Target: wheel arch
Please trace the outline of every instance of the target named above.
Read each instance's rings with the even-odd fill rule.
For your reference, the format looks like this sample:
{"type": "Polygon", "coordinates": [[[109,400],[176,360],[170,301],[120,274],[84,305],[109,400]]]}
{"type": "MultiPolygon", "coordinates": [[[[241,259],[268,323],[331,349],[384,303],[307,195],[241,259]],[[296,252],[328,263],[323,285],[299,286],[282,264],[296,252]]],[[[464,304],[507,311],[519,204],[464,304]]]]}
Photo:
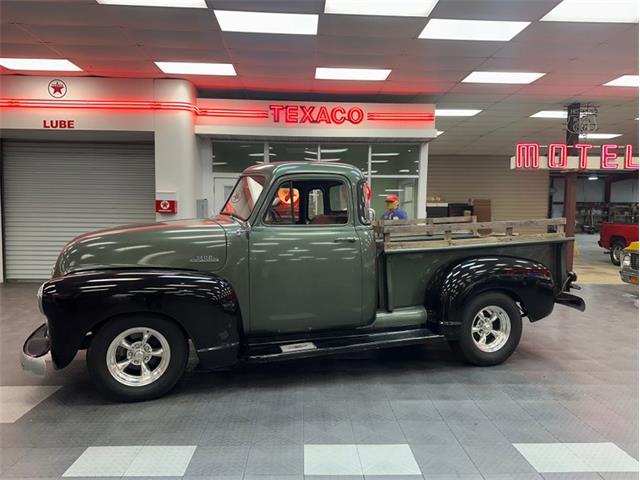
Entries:
{"type": "Polygon", "coordinates": [[[113,318],[135,314],[155,315],[170,319],[182,329],[186,338],[191,339],[203,365],[217,367],[235,363],[239,357],[242,328],[240,308],[232,286],[224,279],[213,274],[189,271],[125,269],[121,270],[107,270],[77,273],[54,279],[46,283],[43,289],[42,306],[48,321],[52,358],[57,368],[62,368],[72,361],[79,349],[85,346],[87,333],[102,327],[113,318]]]}

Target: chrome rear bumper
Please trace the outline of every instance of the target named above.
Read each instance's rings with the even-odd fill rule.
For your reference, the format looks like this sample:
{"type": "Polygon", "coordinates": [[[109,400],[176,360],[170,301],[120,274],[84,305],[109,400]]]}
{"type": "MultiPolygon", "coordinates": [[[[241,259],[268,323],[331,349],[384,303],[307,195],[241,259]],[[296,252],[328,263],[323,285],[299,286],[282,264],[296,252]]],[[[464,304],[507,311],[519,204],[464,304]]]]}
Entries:
{"type": "Polygon", "coordinates": [[[20,358],[20,362],[23,370],[33,373],[40,376],[44,376],[46,372],[46,364],[45,357],[50,350],[49,339],[47,333],[47,325],[43,324],[28,337],[23,347],[20,358]]]}

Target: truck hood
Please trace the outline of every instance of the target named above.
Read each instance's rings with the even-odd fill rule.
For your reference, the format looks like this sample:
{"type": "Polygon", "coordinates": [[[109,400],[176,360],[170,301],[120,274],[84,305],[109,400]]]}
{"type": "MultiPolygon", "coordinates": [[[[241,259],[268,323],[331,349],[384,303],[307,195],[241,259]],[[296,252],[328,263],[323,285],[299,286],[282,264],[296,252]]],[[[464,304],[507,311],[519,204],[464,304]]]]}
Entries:
{"type": "Polygon", "coordinates": [[[174,268],[215,272],[224,267],[227,255],[227,245],[225,229],[232,229],[237,222],[229,217],[219,216],[214,219],[180,220],[119,227],[87,233],[76,238],[66,245],[57,260],[52,273],[54,278],[73,272],[108,268],[174,268]]]}

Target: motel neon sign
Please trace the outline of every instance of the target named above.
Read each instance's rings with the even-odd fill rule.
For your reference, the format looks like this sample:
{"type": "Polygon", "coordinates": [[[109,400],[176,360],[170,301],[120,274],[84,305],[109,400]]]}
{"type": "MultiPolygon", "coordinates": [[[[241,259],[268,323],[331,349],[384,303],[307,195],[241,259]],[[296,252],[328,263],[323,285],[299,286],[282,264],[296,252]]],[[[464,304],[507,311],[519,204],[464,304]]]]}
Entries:
{"type": "MultiPolygon", "coordinates": [[[[547,165],[541,166],[541,149],[539,143],[520,143],[516,145],[515,168],[520,169],[536,169],[540,168],[559,169],[565,169],[576,168],[573,161],[571,166],[569,160],[576,157],[569,157],[569,145],[562,143],[553,143],[548,145],[546,159],[547,165]]],[[[615,170],[619,169],[630,170],[638,170],[640,165],[633,156],[633,146],[629,144],[622,146],[615,144],[604,144],[600,147],[599,168],[605,170],[615,170]],[[623,160],[622,165],[618,160],[620,147],[624,147],[624,154],[619,160],[623,160]]],[[[589,153],[597,153],[596,146],[589,144],[577,144],[572,146],[577,152],[577,169],[589,169],[591,163],[589,153]]]]}

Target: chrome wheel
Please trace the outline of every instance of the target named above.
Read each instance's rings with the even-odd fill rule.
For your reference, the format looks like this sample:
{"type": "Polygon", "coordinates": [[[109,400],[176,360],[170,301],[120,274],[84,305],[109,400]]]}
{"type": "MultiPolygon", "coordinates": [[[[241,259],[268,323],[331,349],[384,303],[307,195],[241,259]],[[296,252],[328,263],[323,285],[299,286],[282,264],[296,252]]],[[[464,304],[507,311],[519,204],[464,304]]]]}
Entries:
{"type": "Polygon", "coordinates": [[[136,327],[124,331],[114,338],[107,349],[106,358],[107,369],[114,379],[125,386],[140,387],[149,385],[159,379],[166,371],[170,362],[170,345],[164,336],[156,330],[145,327],[136,327]]]}
{"type": "Polygon", "coordinates": [[[483,307],[475,316],[472,323],[472,337],[477,348],[484,352],[495,352],[501,349],[508,341],[511,330],[511,323],[510,318],[506,311],[501,307],[493,305],[491,306],[483,307]]]}

